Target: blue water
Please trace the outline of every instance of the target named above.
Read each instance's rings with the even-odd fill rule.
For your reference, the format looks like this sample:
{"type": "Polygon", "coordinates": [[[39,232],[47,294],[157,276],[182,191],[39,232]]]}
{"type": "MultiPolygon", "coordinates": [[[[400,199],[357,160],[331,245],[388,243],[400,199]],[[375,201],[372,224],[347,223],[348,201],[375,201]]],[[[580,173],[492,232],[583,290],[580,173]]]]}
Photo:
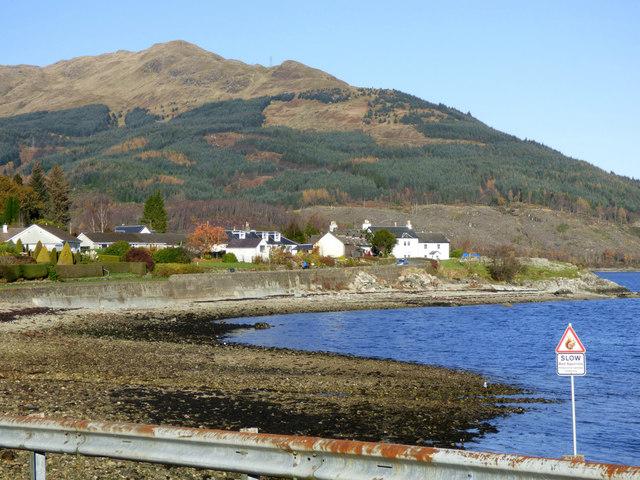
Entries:
{"type": "MultiPolygon", "coordinates": [[[[340,353],[379,358],[387,358],[473,371],[489,377],[495,382],[504,382],[525,388],[535,396],[559,401],[559,403],[522,405],[529,409],[524,415],[513,415],[493,421],[499,431],[464,446],[470,450],[520,454],[555,458],[573,453],[570,377],[557,376],[555,349],[566,327],[570,322],[586,350],[586,376],[575,376],[577,451],[589,461],[640,466],[640,322],[637,317],[640,307],[640,298],[519,304],[509,307],[498,305],[424,308],[284,315],[233,320],[239,323],[267,322],[275,328],[238,332],[227,338],[238,343],[340,353]]],[[[640,273],[610,273],[600,275],[640,292],[640,273]]]]}

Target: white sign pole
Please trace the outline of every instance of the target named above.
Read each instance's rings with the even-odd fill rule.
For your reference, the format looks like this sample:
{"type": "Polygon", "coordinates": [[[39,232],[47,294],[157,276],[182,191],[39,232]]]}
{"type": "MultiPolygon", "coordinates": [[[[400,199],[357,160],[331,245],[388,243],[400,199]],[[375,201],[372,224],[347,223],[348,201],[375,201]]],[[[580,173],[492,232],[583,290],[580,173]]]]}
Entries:
{"type": "Polygon", "coordinates": [[[575,376],[571,375],[571,387],[572,409],[573,434],[573,452],[574,456],[577,456],[577,446],[576,423],[575,404],[574,381],[574,377],[575,376]]]}
{"type": "Polygon", "coordinates": [[[577,457],[577,443],[576,424],[574,375],[582,376],[586,374],[586,350],[578,338],[570,323],[565,331],[561,340],[556,349],[556,365],[558,375],[571,377],[571,392],[572,414],[573,438],[573,451],[574,457],[577,457]]]}

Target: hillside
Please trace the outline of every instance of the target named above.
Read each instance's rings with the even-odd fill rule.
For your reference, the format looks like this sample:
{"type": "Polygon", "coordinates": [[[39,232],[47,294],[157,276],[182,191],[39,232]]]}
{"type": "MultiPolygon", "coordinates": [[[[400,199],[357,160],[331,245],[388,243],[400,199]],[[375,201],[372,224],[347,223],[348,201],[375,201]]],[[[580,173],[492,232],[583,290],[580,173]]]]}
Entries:
{"type": "Polygon", "coordinates": [[[452,243],[452,247],[478,253],[490,253],[492,248],[504,245],[512,245],[521,256],[540,257],[584,263],[589,265],[612,266],[637,265],[640,258],[640,225],[621,225],[615,222],[528,205],[521,204],[502,208],[474,205],[465,206],[445,205],[425,205],[406,210],[357,207],[317,207],[305,209],[299,213],[304,217],[315,215],[348,228],[359,228],[365,219],[376,225],[405,225],[409,220],[417,231],[443,232],[452,243]]]}
{"type": "Polygon", "coordinates": [[[640,215],[640,181],[611,174],[585,162],[569,158],[550,148],[492,129],[469,114],[394,90],[379,90],[350,86],[326,73],[289,61],[270,68],[226,59],[183,41],[155,45],[141,52],[121,52],[62,61],[46,67],[16,66],[0,67],[0,175],[28,177],[36,160],[48,171],[55,162],[65,170],[77,200],[93,192],[103,192],[114,201],[140,203],[158,190],[168,203],[231,200],[267,204],[285,209],[325,205],[353,205],[371,201],[378,205],[471,204],[500,206],[525,203],[631,225],[640,215]]]}

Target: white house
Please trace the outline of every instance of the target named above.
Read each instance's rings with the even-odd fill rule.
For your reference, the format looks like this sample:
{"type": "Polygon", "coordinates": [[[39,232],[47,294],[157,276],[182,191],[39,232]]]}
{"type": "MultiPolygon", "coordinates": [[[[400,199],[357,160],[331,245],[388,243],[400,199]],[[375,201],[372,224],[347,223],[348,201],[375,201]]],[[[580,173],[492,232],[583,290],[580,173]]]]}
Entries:
{"type": "Polygon", "coordinates": [[[366,237],[361,231],[343,231],[331,228],[329,232],[324,235],[314,243],[314,247],[317,247],[320,255],[334,258],[345,257],[352,257],[364,255],[370,252],[371,248],[370,244],[366,241],[366,237]]]}
{"type": "Polygon", "coordinates": [[[225,248],[226,253],[230,253],[234,254],[239,262],[253,262],[255,258],[259,257],[263,259],[269,258],[269,251],[267,242],[263,237],[253,236],[247,239],[245,235],[241,235],[243,238],[230,237],[230,238],[225,248]]]}
{"type": "Polygon", "coordinates": [[[129,243],[132,248],[154,248],[159,249],[178,246],[186,243],[187,239],[185,235],[169,233],[130,233],[108,232],[83,232],[77,236],[81,242],[80,247],[83,250],[94,250],[100,248],[106,248],[118,241],[125,241],[129,243]]]}
{"type": "Polygon", "coordinates": [[[391,226],[372,226],[366,219],[362,227],[363,230],[373,233],[381,229],[388,229],[396,238],[397,242],[392,251],[392,255],[397,258],[426,258],[442,260],[449,259],[450,243],[443,233],[421,232],[415,232],[410,220],[405,227],[391,226]]]}
{"type": "Polygon", "coordinates": [[[227,245],[222,245],[220,249],[235,255],[238,261],[245,262],[251,262],[258,257],[267,261],[273,249],[279,249],[294,254],[298,252],[299,244],[283,236],[280,232],[274,231],[263,231],[249,230],[248,227],[244,230],[226,230],[228,241],[227,245]]]}
{"type": "Polygon", "coordinates": [[[80,248],[80,240],[74,236],[56,227],[36,225],[34,224],[20,231],[6,240],[15,243],[20,240],[24,248],[29,251],[34,251],[38,242],[50,252],[53,248],[60,252],[66,243],[68,243],[72,252],[77,252],[80,248]]]}

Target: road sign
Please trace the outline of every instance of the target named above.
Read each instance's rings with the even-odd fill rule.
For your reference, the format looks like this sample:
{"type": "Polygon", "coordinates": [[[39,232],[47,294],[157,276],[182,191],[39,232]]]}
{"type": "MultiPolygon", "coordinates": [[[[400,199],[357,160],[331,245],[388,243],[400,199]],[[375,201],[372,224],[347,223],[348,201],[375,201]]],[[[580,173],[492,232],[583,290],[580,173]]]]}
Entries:
{"type": "Polygon", "coordinates": [[[570,376],[571,380],[572,416],[573,430],[573,441],[574,457],[577,456],[576,423],[575,406],[574,376],[582,376],[586,374],[586,350],[577,336],[570,323],[564,333],[556,349],[557,364],[557,374],[561,376],[570,376]]]}
{"type": "Polygon", "coordinates": [[[560,376],[582,376],[586,375],[586,353],[575,353],[571,354],[563,353],[559,353],[557,356],[557,374],[560,376]]]}
{"type": "Polygon", "coordinates": [[[571,325],[570,323],[564,333],[556,349],[556,354],[569,353],[585,353],[586,351],[585,347],[581,343],[571,325]]]}

